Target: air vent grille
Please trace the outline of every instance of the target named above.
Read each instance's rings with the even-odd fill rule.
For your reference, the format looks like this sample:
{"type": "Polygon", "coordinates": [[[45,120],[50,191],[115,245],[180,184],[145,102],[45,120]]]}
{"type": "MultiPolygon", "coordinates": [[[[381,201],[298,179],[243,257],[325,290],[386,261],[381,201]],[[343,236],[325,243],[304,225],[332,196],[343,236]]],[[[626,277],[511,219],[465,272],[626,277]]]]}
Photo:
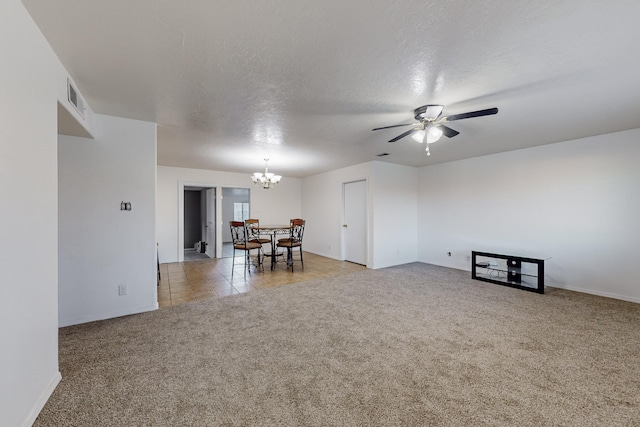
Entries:
{"type": "Polygon", "coordinates": [[[68,98],[69,102],[73,105],[77,112],[84,118],[85,107],[84,106],[84,102],[81,96],[76,89],[68,77],[68,98]]]}

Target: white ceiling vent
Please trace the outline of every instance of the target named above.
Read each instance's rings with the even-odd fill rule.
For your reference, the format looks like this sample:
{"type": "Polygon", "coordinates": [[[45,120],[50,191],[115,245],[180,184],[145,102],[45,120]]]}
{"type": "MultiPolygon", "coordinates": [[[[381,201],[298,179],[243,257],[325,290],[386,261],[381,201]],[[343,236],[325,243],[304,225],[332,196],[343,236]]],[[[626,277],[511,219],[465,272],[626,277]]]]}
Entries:
{"type": "Polygon", "coordinates": [[[84,118],[85,107],[84,106],[84,101],[79,93],[72,83],[70,78],[67,79],[68,85],[68,98],[69,102],[73,105],[77,112],[84,118]]]}

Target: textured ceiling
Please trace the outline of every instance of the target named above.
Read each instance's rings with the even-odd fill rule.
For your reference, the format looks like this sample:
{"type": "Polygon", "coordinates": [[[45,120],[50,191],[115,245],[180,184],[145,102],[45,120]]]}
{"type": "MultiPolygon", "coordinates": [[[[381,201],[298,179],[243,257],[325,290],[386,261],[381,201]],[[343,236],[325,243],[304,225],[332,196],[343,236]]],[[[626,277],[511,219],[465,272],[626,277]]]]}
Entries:
{"type": "Polygon", "coordinates": [[[158,164],[249,173],[264,166],[263,158],[270,157],[270,170],[286,176],[304,176],[372,160],[420,166],[640,127],[640,57],[637,44],[640,39],[640,3],[636,0],[595,1],[465,0],[436,1],[388,0],[274,0],[270,1],[154,0],[117,1],[103,0],[22,0],[28,10],[96,113],[158,122],[158,164]],[[450,123],[461,135],[431,145],[431,157],[427,157],[423,146],[407,137],[393,144],[385,142],[409,128],[399,128],[372,132],[371,128],[411,122],[415,107],[432,103],[445,105],[444,116],[498,106],[499,114],[450,123]],[[383,159],[375,155],[382,152],[390,153],[383,159]]]}

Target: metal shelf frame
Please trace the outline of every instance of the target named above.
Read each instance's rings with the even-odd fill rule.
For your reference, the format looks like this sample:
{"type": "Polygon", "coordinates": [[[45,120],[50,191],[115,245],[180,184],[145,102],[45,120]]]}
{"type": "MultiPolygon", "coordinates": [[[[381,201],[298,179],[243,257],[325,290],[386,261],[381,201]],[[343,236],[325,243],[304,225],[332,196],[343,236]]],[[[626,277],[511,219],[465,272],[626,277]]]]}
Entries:
{"type": "Polygon", "coordinates": [[[538,293],[544,294],[544,259],[532,258],[476,251],[472,251],[472,279],[483,281],[538,293]],[[501,268],[496,266],[483,264],[478,263],[477,257],[481,257],[506,260],[506,268],[501,268]],[[537,274],[526,273],[522,273],[522,263],[536,264],[537,268],[537,274]],[[488,271],[493,271],[507,273],[503,279],[501,276],[491,277],[487,274],[478,273],[478,269],[485,269],[488,271]],[[536,278],[536,286],[527,286],[522,276],[536,278]]]}

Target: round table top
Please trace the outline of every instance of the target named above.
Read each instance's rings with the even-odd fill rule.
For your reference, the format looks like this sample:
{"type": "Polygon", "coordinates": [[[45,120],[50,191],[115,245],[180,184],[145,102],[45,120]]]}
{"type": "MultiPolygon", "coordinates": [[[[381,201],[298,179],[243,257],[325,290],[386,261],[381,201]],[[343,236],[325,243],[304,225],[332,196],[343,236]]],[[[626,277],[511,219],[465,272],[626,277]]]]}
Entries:
{"type": "Polygon", "coordinates": [[[272,230],[276,230],[287,229],[287,230],[291,229],[291,225],[262,225],[258,226],[251,226],[256,229],[261,230],[269,231],[272,230]]]}

